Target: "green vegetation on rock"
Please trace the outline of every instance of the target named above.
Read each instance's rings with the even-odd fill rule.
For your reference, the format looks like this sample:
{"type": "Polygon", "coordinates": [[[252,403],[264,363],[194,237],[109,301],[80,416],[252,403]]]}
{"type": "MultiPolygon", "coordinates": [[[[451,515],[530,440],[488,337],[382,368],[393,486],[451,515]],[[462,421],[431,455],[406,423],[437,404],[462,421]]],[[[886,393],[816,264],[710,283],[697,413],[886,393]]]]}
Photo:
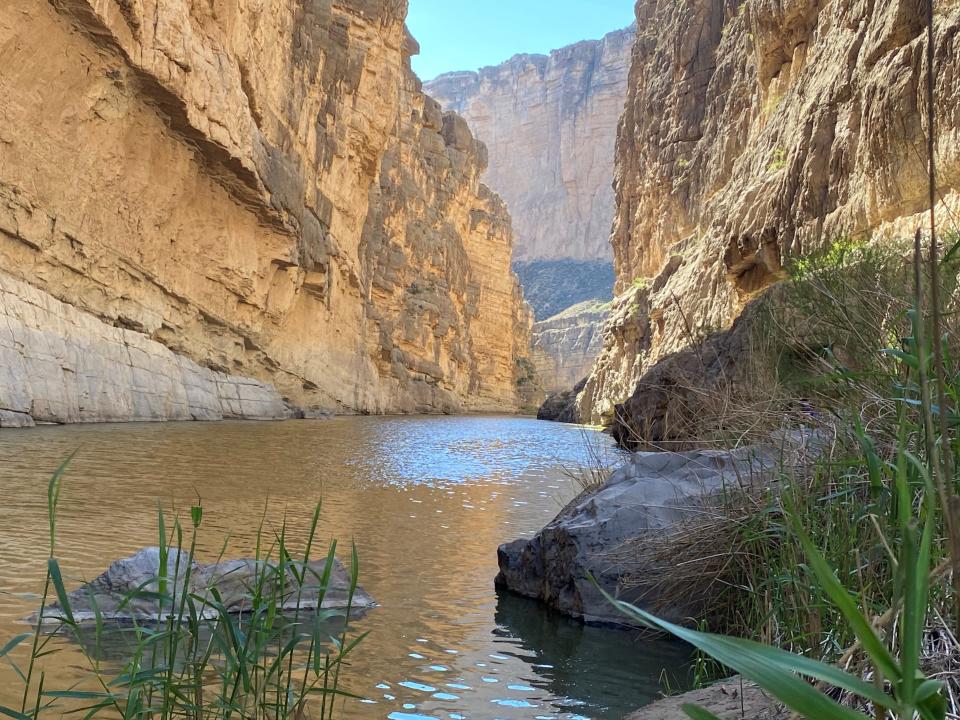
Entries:
{"type": "Polygon", "coordinates": [[[533,309],[536,321],[542,321],[584,301],[591,300],[608,301],[613,297],[614,275],[612,263],[605,261],[581,261],[566,259],[562,260],[542,260],[514,262],[514,270],[520,279],[527,300],[533,309]]]}

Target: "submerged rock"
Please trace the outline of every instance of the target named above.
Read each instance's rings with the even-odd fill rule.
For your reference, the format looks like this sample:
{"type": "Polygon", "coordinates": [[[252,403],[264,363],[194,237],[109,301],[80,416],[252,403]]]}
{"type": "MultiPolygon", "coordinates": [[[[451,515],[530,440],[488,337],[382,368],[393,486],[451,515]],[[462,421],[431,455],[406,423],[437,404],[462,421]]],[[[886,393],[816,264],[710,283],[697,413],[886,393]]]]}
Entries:
{"type": "MultiPolygon", "coordinates": [[[[622,591],[619,583],[626,569],[612,551],[650,531],[662,530],[703,511],[707,499],[726,488],[737,488],[768,476],[776,465],[774,453],[756,448],[744,448],[732,451],[706,450],[677,453],[636,452],[601,487],[584,492],[533,538],[520,539],[498,548],[499,571],[497,585],[527,597],[538,598],[561,612],[592,622],[633,624],[609,604],[590,578],[595,578],[606,592],[652,610],[654,599],[636,590],[622,591]]],[[[680,623],[697,614],[695,601],[674,600],[666,609],[661,604],[655,609],[663,618],[680,623]]],[[[630,563],[630,576],[637,576],[637,563],[630,563]]],[[[652,566],[645,570],[654,577],[658,569],[652,566]]]]}
{"type": "MultiPolygon", "coordinates": [[[[279,573],[273,572],[275,565],[252,559],[240,559],[205,565],[195,562],[188,553],[170,549],[167,559],[168,593],[181,597],[185,591],[199,598],[212,599],[214,590],[220,595],[220,602],[231,614],[249,610],[252,590],[263,576],[267,578],[259,593],[269,598],[275,590],[282,598],[281,608],[285,610],[347,609],[351,579],[339,561],[335,560],[325,592],[321,582],[326,563],[325,559],[307,564],[303,587],[288,568],[281,587],[277,587],[279,573]]],[[[159,590],[160,550],[156,546],[141,550],[131,557],[115,561],[106,571],[91,582],[67,595],[75,621],[82,623],[96,620],[96,609],[107,620],[147,621],[159,620],[161,615],[156,596],[159,590]]],[[[375,606],[375,600],[358,586],[350,604],[352,610],[364,610],[375,606]]],[[[63,607],[57,602],[43,609],[43,620],[65,619],[63,607]]],[[[212,606],[206,606],[201,615],[212,618],[218,613],[212,606]]]]}

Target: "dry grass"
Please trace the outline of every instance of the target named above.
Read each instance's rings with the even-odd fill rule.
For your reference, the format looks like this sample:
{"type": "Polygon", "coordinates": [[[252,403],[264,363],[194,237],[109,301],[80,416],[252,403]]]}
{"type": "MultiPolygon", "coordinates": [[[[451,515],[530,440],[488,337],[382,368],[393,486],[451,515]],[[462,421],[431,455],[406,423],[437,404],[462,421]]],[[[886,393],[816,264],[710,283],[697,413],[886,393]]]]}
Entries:
{"type": "Polygon", "coordinates": [[[586,464],[574,466],[566,465],[561,467],[562,474],[572,480],[581,489],[581,495],[596,490],[605,484],[616,467],[621,463],[621,451],[611,447],[607,438],[581,427],[580,433],[581,437],[580,441],[586,455],[586,464]]]}
{"type": "MultiPolygon", "coordinates": [[[[790,281],[749,309],[743,321],[650,373],[620,419],[621,437],[630,448],[668,451],[701,447],[728,448],[769,443],[777,434],[807,428],[824,439],[822,458],[809,464],[785,463],[779,482],[756,485],[714,499],[703,515],[666,533],[644,535],[611,552],[611,559],[626,568],[622,583],[661,611],[682,598],[702,610],[692,621],[830,661],[842,660],[851,671],[869,675],[867,658],[855,648],[855,637],[805,568],[806,558],[797,545],[790,523],[797,523],[816,543],[865,612],[880,618],[898,603],[893,594],[897,549],[903,540],[893,520],[895,501],[872,481],[862,437],[869,437],[879,463],[894,462],[901,439],[921,457],[923,425],[919,410],[902,400],[915,392],[898,352],[911,335],[912,282],[904,253],[839,243],[822,256],[797,264],[790,281]]],[[[960,698],[960,646],[949,628],[953,601],[948,572],[935,582],[923,658],[925,672],[945,680],[954,718],[960,698]]],[[[956,257],[945,273],[944,343],[948,358],[960,358],[960,296],[957,292],[956,257]]],[[[880,625],[880,631],[896,646],[896,622],[880,625]]],[[[945,527],[941,527],[940,556],[946,554],[945,527]]]]}

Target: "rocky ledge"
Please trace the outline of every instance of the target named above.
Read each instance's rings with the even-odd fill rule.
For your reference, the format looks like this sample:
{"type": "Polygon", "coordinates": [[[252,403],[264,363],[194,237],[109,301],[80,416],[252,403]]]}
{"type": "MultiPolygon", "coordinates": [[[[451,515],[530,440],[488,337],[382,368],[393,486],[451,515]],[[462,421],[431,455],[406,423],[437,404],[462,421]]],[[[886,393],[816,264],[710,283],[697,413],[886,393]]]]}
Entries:
{"type": "MultiPolygon", "coordinates": [[[[219,602],[233,614],[248,610],[252,589],[266,576],[261,592],[270,597],[276,590],[283,598],[281,606],[284,610],[348,609],[359,611],[375,607],[375,600],[361,588],[357,587],[351,599],[349,575],[340,562],[335,560],[328,582],[324,586],[321,581],[326,567],[326,560],[307,563],[303,586],[288,569],[281,588],[275,587],[279,574],[274,567],[253,559],[238,559],[206,565],[197,563],[188,553],[171,549],[167,557],[167,576],[176,589],[176,594],[182,597],[184,592],[202,598],[213,597],[215,591],[219,596],[219,602]]],[[[159,547],[144,548],[131,557],[115,561],[102,575],[67,595],[74,620],[79,623],[95,621],[98,609],[103,619],[125,621],[156,621],[162,618],[156,597],[161,560],[159,547]]],[[[42,615],[44,622],[67,617],[61,604],[55,603],[43,609],[42,615]]],[[[206,615],[215,616],[218,612],[212,607],[206,607],[206,615]]]]}
{"type": "Polygon", "coordinates": [[[557,392],[549,395],[539,409],[537,415],[537,419],[555,422],[578,424],[582,421],[577,405],[577,398],[584,388],[588,380],[584,379],[575,385],[572,390],[557,392]]]}

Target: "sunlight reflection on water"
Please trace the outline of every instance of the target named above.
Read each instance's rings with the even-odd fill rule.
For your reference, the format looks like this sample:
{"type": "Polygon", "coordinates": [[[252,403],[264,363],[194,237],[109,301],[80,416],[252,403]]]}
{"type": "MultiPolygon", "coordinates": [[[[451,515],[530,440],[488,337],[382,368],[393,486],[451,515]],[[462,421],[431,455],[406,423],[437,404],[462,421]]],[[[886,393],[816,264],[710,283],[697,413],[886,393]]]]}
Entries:
{"type": "MultiPolygon", "coordinates": [[[[543,611],[536,603],[493,591],[498,544],[536,531],[579,491],[562,469],[590,463],[582,429],[512,417],[355,418],[322,421],[62,427],[0,432],[0,643],[24,629],[16,620],[32,612],[45,567],[45,485],[50,473],[68,453],[80,448],[65,482],[59,528],[61,564],[72,585],[99,574],[111,561],[155,542],[157,504],[187,508],[201,495],[205,511],[200,560],[210,559],[229,535],[231,556],[250,555],[260,515],[275,526],[286,519],[291,537],[306,533],[313,503],[323,498],[323,538],[356,539],[361,555],[361,583],[381,605],[358,622],[358,630],[372,633],[356,652],[345,687],[365,700],[348,703],[338,717],[406,720],[474,718],[618,718],[659,693],[661,669],[683,675],[689,652],[674,644],[642,642],[628,633],[583,626],[543,611]]],[[[79,655],[68,646],[53,661],[48,676],[66,686],[76,677],[79,655]]],[[[11,705],[15,679],[8,667],[0,667],[0,705],[11,705]]],[[[610,442],[593,434],[593,443],[610,442]]]]}

